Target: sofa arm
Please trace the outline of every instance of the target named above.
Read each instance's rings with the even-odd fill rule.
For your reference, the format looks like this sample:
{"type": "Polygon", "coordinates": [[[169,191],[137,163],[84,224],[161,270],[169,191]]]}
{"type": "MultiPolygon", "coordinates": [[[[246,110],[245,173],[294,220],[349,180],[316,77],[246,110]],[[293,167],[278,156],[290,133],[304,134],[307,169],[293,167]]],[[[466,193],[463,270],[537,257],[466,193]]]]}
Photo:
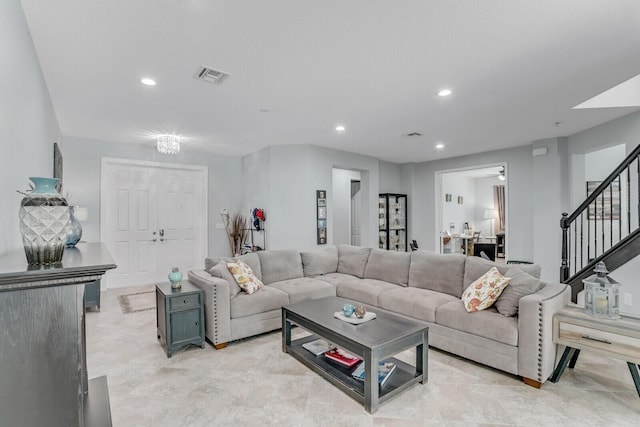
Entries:
{"type": "Polygon", "coordinates": [[[556,283],[547,283],[542,289],[535,293],[521,298],[519,302],[519,313],[518,323],[519,333],[518,356],[518,374],[524,378],[526,382],[530,384],[532,380],[540,385],[549,378],[555,368],[556,346],[553,342],[553,315],[562,308],[569,303],[571,294],[570,287],[564,284],[556,283]]]}
{"type": "Polygon", "coordinates": [[[205,335],[216,347],[226,345],[227,342],[231,340],[230,315],[230,296],[229,285],[226,280],[214,277],[204,270],[191,270],[188,274],[189,281],[204,291],[205,327],[205,335]]]}

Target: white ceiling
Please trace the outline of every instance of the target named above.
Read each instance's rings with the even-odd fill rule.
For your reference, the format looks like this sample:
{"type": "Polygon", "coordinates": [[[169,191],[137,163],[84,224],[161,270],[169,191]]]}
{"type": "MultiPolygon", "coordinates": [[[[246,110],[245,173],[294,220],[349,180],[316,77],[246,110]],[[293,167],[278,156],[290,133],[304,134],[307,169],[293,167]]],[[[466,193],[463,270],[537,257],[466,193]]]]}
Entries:
{"type": "Polygon", "coordinates": [[[369,155],[396,162],[417,162],[527,144],[534,140],[569,135],[637,110],[637,107],[571,110],[575,106],[640,73],[640,0],[416,0],[412,1],[366,0],[227,0],[71,0],[59,1],[21,0],[63,135],[103,140],[154,145],[153,136],[159,133],[178,133],[187,139],[182,149],[241,155],[275,144],[315,144],[369,155]],[[232,73],[221,87],[191,78],[201,64],[232,73]],[[156,79],[156,87],[144,87],[139,81],[144,75],[156,79]],[[455,92],[448,98],[439,98],[436,93],[446,86],[455,92]],[[424,136],[407,140],[402,135],[416,130],[424,136]],[[439,140],[447,144],[442,152],[433,148],[439,140]],[[342,135],[334,130],[337,123],[347,126],[342,135]]]}

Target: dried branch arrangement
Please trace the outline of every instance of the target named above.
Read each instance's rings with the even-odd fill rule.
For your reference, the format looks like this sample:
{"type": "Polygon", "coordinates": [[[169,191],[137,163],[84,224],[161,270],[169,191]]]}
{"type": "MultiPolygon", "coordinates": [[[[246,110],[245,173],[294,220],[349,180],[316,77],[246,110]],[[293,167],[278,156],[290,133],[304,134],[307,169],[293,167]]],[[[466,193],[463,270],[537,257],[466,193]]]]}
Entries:
{"type": "Polygon", "coordinates": [[[248,236],[248,232],[246,224],[246,216],[236,213],[230,218],[229,214],[222,214],[222,216],[225,226],[232,255],[237,256],[241,255],[241,250],[243,245],[246,244],[248,236]]]}

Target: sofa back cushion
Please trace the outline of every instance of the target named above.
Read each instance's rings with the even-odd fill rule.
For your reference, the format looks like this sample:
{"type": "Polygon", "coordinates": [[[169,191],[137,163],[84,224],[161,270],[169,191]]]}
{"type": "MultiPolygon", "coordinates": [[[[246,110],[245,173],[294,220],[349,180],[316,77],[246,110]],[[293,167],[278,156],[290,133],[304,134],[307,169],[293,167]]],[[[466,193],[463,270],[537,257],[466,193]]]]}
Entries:
{"type": "Polygon", "coordinates": [[[305,252],[301,252],[304,277],[309,277],[328,274],[337,272],[338,262],[338,251],[336,246],[331,246],[318,250],[305,252]]]}
{"type": "Polygon", "coordinates": [[[251,253],[236,257],[209,257],[205,258],[205,270],[209,271],[213,267],[219,263],[220,261],[224,261],[225,263],[234,262],[237,260],[240,260],[247,264],[251,269],[253,273],[258,279],[262,280],[261,269],[261,265],[260,260],[257,253],[251,253]]]}
{"type": "Polygon", "coordinates": [[[262,277],[261,279],[264,284],[268,284],[284,280],[300,278],[304,277],[301,257],[300,252],[292,250],[269,250],[257,252],[260,260],[262,277]]]}
{"type": "Polygon", "coordinates": [[[423,251],[415,251],[411,253],[411,261],[409,271],[409,286],[419,288],[445,293],[460,298],[463,292],[466,287],[463,282],[465,270],[465,256],[460,254],[440,254],[423,251]]]}
{"type": "MultiPolygon", "coordinates": [[[[495,266],[502,275],[506,275],[507,271],[512,265],[499,264],[491,261],[486,260],[480,257],[471,256],[466,259],[464,274],[464,284],[465,288],[495,266]]],[[[536,278],[540,278],[541,269],[539,265],[535,264],[518,264],[517,267],[524,272],[536,278]]]]}
{"type": "Polygon", "coordinates": [[[233,276],[229,271],[227,266],[227,262],[221,260],[219,263],[207,270],[212,276],[223,279],[227,281],[229,285],[229,289],[230,299],[235,298],[242,290],[236,281],[233,276]]]}
{"type": "Polygon", "coordinates": [[[371,248],[366,248],[348,245],[338,245],[338,264],[337,271],[338,273],[349,274],[360,278],[364,278],[364,273],[371,248]]]}
{"type": "Polygon", "coordinates": [[[408,286],[409,274],[409,269],[411,258],[410,253],[384,250],[375,248],[371,250],[364,273],[364,278],[380,280],[404,286],[408,286]]]}

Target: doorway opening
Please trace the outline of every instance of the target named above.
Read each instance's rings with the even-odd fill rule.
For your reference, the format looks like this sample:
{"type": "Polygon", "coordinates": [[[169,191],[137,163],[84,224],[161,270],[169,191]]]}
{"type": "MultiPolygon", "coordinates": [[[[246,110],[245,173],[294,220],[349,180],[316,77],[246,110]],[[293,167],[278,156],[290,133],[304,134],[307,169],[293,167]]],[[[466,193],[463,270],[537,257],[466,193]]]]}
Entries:
{"type": "Polygon", "coordinates": [[[361,181],[351,179],[351,201],[350,224],[351,245],[357,246],[361,246],[361,227],[360,223],[361,201],[361,181]]]}
{"type": "Polygon", "coordinates": [[[334,245],[345,244],[354,244],[355,241],[358,246],[363,245],[364,225],[366,205],[364,203],[365,184],[366,178],[366,173],[356,170],[333,168],[332,201],[331,214],[332,222],[330,226],[332,230],[332,241],[334,245]]]}
{"type": "Polygon", "coordinates": [[[480,256],[501,262],[507,259],[508,221],[508,199],[507,195],[508,177],[507,164],[495,164],[480,166],[436,172],[436,234],[436,249],[443,253],[450,253],[454,252],[480,256]]]}

